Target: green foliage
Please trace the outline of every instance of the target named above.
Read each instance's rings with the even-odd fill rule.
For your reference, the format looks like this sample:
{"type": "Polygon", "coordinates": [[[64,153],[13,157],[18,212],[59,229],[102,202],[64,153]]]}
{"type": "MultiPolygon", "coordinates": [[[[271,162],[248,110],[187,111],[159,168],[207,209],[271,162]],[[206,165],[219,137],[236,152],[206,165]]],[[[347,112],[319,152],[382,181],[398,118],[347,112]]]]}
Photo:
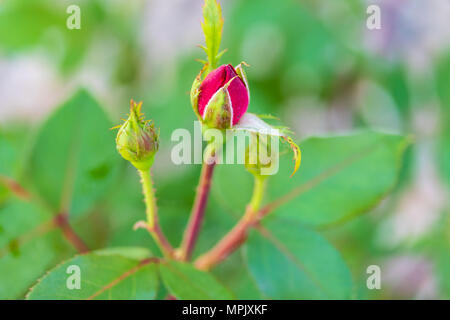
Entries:
{"type": "Polygon", "coordinates": [[[69,30],[66,26],[66,19],[70,16],[66,11],[67,6],[63,4],[59,4],[55,6],[54,2],[50,0],[6,0],[1,4],[0,17],[0,47],[9,52],[23,51],[32,49],[37,46],[41,46],[46,49],[49,56],[56,62],[63,72],[71,71],[81,62],[93,37],[95,29],[95,25],[101,23],[104,17],[103,9],[99,6],[98,1],[76,1],[74,4],[81,6],[81,29],[69,30]]]}
{"type": "Polygon", "coordinates": [[[347,299],[351,298],[352,284],[350,272],[339,254],[327,241],[314,231],[305,228],[295,221],[276,219],[271,219],[261,227],[253,231],[246,245],[246,256],[249,269],[259,288],[268,298],[277,299],[347,299]]]}
{"type": "Polygon", "coordinates": [[[22,140],[3,134],[1,170],[4,175],[9,178],[23,176],[32,198],[32,203],[22,203],[15,199],[5,198],[0,210],[0,254],[2,274],[0,297],[11,298],[22,297],[33,281],[56,263],[74,253],[74,249],[64,239],[53,220],[57,213],[68,212],[73,216],[79,216],[89,212],[110,186],[117,172],[118,158],[115,150],[110,148],[108,142],[114,143],[114,134],[109,130],[111,124],[103,111],[87,92],[81,91],[57,110],[40,129],[24,162],[24,170],[19,170],[17,159],[24,153],[19,150],[26,149],[22,140]]]}
{"type": "Polygon", "coordinates": [[[238,300],[248,300],[263,299],[267,298],[256,285],[255,281],[250,273],[243,253],[246,250],[241,250],[237,253],[232,255],[216,267],[213,271],[214,274],[221,283],[225,283],[226,285],[238,300]]]}
{"type": "MultiPolygon", "coordinates": [[[[441,167],[442,176],[450,187],[450,125],[448,120],[443,125],[443,133],[439,140],[438,149],[439,161],[440,169],[441,167]]],[[[449,118],[450,121],[450,117],[449,118]]]]}
{"type": "Polygon", "coordinates": [[[429,258],[432,264],[436,279],[439,284],[439,288],[438,288],[440,295],[443,299],[450,299],[450,255],[448,254],[450,251],[450,212],[448,208],[443,214],[443,217],[435,224],[433,229],[418,243],[415,249],[420,253],[429,258]]]}
{"type": "MultiPolygon", "coordinates": [[[[0,175],[7,176],[12,176],[13,171],[13,167],[15,152],[14,145],[9,141],[4,133],[0,131],[0,144],[2,147],[2,151],[0,154],[0,175]]],[[[5,183],[0,179],[0,204],[8,197],[10,192],[5,183]]]]}
{"type": "Polygon", "coordinates": [[[18,143],[14,143],[7,134],[7,133],[0,129],[0,144],[2,147],[2,151],[0,154],[0,174],[8,176],[12,176],[14,171],[14,164],[17,157],[17,151],[18,143]]]}
{"type": "Polygon", "coordinates": [[[74,216],[86,213],[105,192],[113,181],[117,169],[118,157],[116,150],[110,146],[114,143],[114,133],[110,129],[112,125],[99,105],[86,91],[82,90],[75,94],[70,100],[65,103],[44,123],[37,136],[26,166],[25,174],[31,187],[44,201],[53,212],[67,212],[74,216]]]}
{"type": "Polygon", "coordinates": [[[200,271],[196,269],[191,265],[178,262],[168,262],[160,265],[161,277],[169,292],[178,299],[188,300],[197,299],[209,300],[218,299],[232,299],[233,295],[211,275],[205,272],[200,271]]]}
{"type": "Polygon", "coordinates": [[[28,294],[27,299],[35,300],[56,299],[98,299],[102,300],[119,299],[154,299],[158,288],[157,266],[149,258],[149,252],[141,248],[124,248],[120,249],[92,252],[86,255],[77,256],[59,265],[42,278],[33,286],[28,294]],[[80,273],[80,289],[70,288],[71,276],[76,275],[67,267],[71,266],[79,267],[80,273]]]}
{"type": "Polygon", "coordinates": [[[298,191],[298,196],[281,208],[278,215],[295,219],[307,225],[320,226],[328,225],[344,221],[374,207],[396,184],[401,167],[403,152],[411,140],[402,136],[377,132],[364,132],[353,135],[324,138],[310,138],[300,144],[304,155],[301,171],[296,182],[293,178],[282,184],[280,180],[287,175],[285,162],[280,164],[280,171],[274,179],[274,183],[283,187],[275,189],[270,193],[275,197],[283,195],[293,188],[298,191]],[[358,197],[353,196],[357,193],[358,197]]]}
{"type": "Polygon", "coordinates": [[[449,91],[450,85],[450,54],[437,64],[436,71],[436,78],[437,88],[443,115],[441,119],[441,134],[439,137],[438,148],[437,152],[439,157],[438,159],[442,174],[446,182],[450,187],[450,95],[449,91]]]}
{"type": "Polygon", "coordinates": [[[19,1],[5,1],[0,12],[0,42],[4,47],[13,49],[20,49],[37,44],[41,40],[40,38],[47,29],[48,27],[56,25],[59,22],[64,23],[63,17],[61,16],[58,22],[58,15],[53,11],[48,9],[42,2],[33,0],[29,1],[19,1]],[[10,31],[14,29],[14,33],[10,31]]]}
{"type": "Polygon", "coordinates": [[[0,157],[0,205],[6,201],[10,197],[11,193],[7,187],[4,179],[8,179],[15,178],[19,175],[23,165],[23,156],[27,138],[29,131],[26,127],[20,126],[9,128],[8,127],[2,128],[0,125],[0,144],[1,148],[0,157]]]}
{"type": "Polygon", "coordinates": [[[43,274],[56,263],[67,257],[68,253],[73,255],[74,251],[63,238],[59,230],[55,228],[52,222],[52,216],[46,211],[33,204],[21,202],[12,198],[0,207],[0,299],[8,299],[23,298],[25,293],[35,280],[43,274]]]}

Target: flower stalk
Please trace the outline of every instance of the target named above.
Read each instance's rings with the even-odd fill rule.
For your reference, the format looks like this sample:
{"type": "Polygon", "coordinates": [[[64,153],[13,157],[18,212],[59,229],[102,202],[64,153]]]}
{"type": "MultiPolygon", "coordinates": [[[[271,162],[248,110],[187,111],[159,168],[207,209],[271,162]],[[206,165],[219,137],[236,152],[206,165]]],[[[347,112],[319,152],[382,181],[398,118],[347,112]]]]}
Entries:
{"type": "Polygon", "coordinates": [[[258,211],[263,198],[266,185],[266,179],[264,176],[254,175],[254,188],[252,197],[243,216],[239,221],[212,249],[201,256],[195,261],[195,266],[201,270],[209,270],[217,264],[225,259],[241,245],[247,238],[249,229],[259,222],[259,218],[258,211]]]}
{"type": "Polygon", "coordinates": [[[146,212],[147,222],[143,225],[142,223],[138,223],[134,228],[144,227],[147,229],[154,239],[165,256],[169,258],[174,258],[174,251],[171,245],[163,233],[160,227],[157,212],[156,199],[154,193],[150,171],[138,170],[141,180],[146,208],[146,212]]]}
{"type": "Polygon", "coordinates": [[[216,164],[215,159],[215,152],[211,151],[208,157],[204,160],[194,203],[189,221],[184,234],[182,243],[177,255],[179,259],[185,261],[190,260],[203,222],[212,179],[214,168],[216,164]]]}

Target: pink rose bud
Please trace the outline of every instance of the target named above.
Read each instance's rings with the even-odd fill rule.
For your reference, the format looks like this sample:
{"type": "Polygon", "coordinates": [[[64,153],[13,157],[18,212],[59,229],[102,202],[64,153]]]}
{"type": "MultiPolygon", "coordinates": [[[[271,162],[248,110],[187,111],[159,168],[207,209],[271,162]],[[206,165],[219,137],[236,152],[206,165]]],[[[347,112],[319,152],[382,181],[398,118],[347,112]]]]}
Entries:
{"type": "Polygon", "coordinates": [[[196,113],[207,125],[221,129],[228,128],[237,124],[247,110],[249,102],[249,93],[244,72],[240,64],[235,70],[229,63],[228,65],[223,65],[209,73],[202,82],[198,76],[194,82],[191,95],[193,106],[196,113]]]}

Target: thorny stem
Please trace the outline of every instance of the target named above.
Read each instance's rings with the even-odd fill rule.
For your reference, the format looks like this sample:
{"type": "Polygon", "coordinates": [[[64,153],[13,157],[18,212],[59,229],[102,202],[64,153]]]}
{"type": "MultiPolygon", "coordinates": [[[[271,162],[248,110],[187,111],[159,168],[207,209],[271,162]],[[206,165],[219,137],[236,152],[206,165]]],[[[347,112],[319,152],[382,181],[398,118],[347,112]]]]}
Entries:
{"type": "Polygon", "coordinates": [[[205,211],[210,190],[211,182],[215,165],[215,153],[213,150],[203,164],[196,196],[187,227],[185,231],[182,243],[178,253],[179,259],[185,261],[190,259],[203,222],[205,211]]]}
{"type": "Polygon", "coordinates": [[[195,265],[198,269],[205,270],[209,270],[209,269],[225,259],[245,241],[247,237],[250,228],[259,222],[258,210],[263,197],[266,183],[265,177],[259,176],[255,176],[253,194],[245,213],[242,217],[229,233],[216,244],[212,249],[201,256],[196,260],[195,265]]]}
{"type": "Polygon", "coordinates": [[[156,242],[165,256],[171,258],[173,257],[173,249],[171,245],[163,233],[160,227],[157,213],[156,200],[153,189],[151,176],[149,171],[138,170],[141,177],[141,181],[144,195],[144,201],[146,206],[146,210],[147,222],[145,226],[156,242]]]}

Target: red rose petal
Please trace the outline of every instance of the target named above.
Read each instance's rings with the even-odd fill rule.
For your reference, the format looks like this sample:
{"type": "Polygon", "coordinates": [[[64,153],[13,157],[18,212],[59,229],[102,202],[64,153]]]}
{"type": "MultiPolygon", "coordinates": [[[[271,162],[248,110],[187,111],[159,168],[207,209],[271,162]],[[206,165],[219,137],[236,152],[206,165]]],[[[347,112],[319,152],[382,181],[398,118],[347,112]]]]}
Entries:
{"type": "Polygon", "coordinates": [[[238,76],[232,65],[223,65],[209,73],[207,77],[203,81],[199,88],[200,92],[198,99],[198,113],[203,117],[206,106],[213,95],[230,80],[234,77],[236,77],[230,84],[228,88],[233,110],[233,120],[232,124],[235,125],[247,110],[249,102],[248,91],[243,81],[238,76]]]}

